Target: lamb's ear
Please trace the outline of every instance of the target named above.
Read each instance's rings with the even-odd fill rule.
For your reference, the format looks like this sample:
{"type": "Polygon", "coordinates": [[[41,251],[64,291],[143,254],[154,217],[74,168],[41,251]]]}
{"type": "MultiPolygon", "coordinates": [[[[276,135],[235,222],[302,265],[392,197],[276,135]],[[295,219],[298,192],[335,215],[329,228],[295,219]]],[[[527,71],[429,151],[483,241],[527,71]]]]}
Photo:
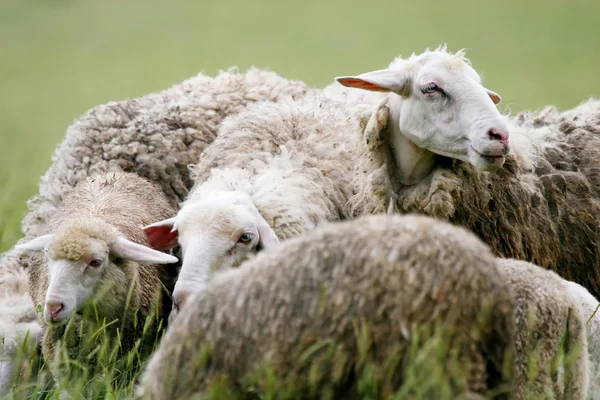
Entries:
{"type": "Polygon", "coordinates": [[[52,239],[53,235],[51,234],[46,234],[33,239],[27,242],[16,245],[14,249],[18,251],[39,251],[45,249],[50,243],[52,239]]]}
{"type": "Polygon", "coordinates": [[[493,91],[484,87],[484,88],[486,92],[493,102],[493,103],[497,105],[498,104],[502,101],[502,99],[500,95],[493,91]]]}
{"type": "Polygon", "coordinates": [[[120,258],[146,264],[169,264],[179,262],[178,258],[133,242],[121,236],[120,235],[113,244],[109,246],[111,252],[120,258]]]}
{"type": "Polygon", "coordinates": [[[258,225],[257,228],[259,236],[259,246],[264,249],[277,248],[281,244],[277,236],[273,230],[262,216],[257,210],[256,212],[258,225]]]}
{"type": "Polygon", "coordinates": [[[400,94],[404,93],[407,86],[408,78],[404,70],[400,69],[383,69],[369,72],[356,76],[346,76],[336,77],[335,80],[343,86],[371,91],[388,92],[394,92],[400,94]]]}
{"type": "Polygon", "coordinates": [[[176,218],[174,217],[151,224],[143,228],[147,239],[152,248],[158,250],[167,250],[177,246],[178,244],[178,232],[174,227],[176,218]]]}

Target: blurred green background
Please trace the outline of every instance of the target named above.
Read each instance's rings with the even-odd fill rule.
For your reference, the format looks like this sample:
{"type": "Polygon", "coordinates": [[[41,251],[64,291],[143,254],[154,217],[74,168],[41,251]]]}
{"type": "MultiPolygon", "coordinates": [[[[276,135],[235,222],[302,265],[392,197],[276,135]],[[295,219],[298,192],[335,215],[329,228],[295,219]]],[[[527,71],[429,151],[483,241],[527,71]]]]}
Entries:
{"type": "Polygon", "coordinates": [[[50,165],[52,153],[73,120],[95,105],[158,91],[201,72],[212,74],[235,64],[244,69],[252,65],[271,69],[289,78],[301,79],[316,87],[326,85],[335,75],[354,74],[384,67],[397,55],[406,56],[446,42],[452,52],[464,47],[487,86],[504,96],[500,109],[514,113],[553,104],[563,109],[572,107],[591,96],[600,96],[600,0],[491,1],[459,0],[448,2],[415,1],[267,0],[244,1],[124,0],[0,0],[0,252],[9,248],[20,236],[20,222],[26,211],[26,201],[37,192],[39,179],[50,165]]]}

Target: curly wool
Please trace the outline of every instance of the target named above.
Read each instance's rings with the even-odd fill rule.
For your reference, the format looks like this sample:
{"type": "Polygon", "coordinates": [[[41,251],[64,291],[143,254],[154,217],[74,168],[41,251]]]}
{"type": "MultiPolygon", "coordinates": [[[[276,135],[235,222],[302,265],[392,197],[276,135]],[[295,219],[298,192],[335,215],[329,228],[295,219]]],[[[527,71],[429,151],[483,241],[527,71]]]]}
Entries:
{"type": "MultiPolygon", "coordinates": [[[[357,371],[366,351],[379,366],[396,345],[409,345],[414,328],[427,326],[439,318],[469,344],[464,347],[455,341],[453,349],[461,356],[463,369],[469,377],[454,390],[484,394],[488,388],[508,382],[499,376],[507,349],[511,346],[513,304],[509,289],[496,267],[494,257],[485,245],[465,229],[423,216],[373,216],[326,224],[310,232],[283,242],[278,249],[261,252],[241,268],[227,271],[216,277],[192,302],[173,323],[150,362],[142,378],[140,394],[149,399],[187,399],[204,390],[214,377],[225,376],[243,387],[245,376],[263,361],[269,362],[277,376],[282,377],[295,370],[295,351],[300,343],[307,348],[321,340],[331,340],[342,345],[336,354],[346,361],[334,368],[319,364],[326,375],[311,394],[307,370],[294,378],[296,393],[302,393],[302,398],[317,398],[323,393],[319,388],[327,380],[357,371]],[[360,351],[356,348],[355,324],[359,320],[369,325],[372,342],[360,351]],[[200,344],[213,346],[207,369],[201,366],[202,352],[200,344]],[[489,324],[481,324],[480,311],[491,306],[489,324]]],[[[359,393],[356,377],[343,380],[333,398],[357,398],[359,393]]],[[[449,366],[441,366],[443,374],[450,373],[449,366]]],[[[395,391],[402,382],[394,381],[395,391]]],[[[401,366],[407,354],[402,352],[401,366]]]]}
{"type": "Polygon", "coordinates": [[[555,271],[565,278],[580,283],[598,297],[600,292],[600,179],[600,101],[591,99],[572,110],[560,113],[552,106],[538,114],[522,113],[510,120],[512,151],[503,168],[493,173],[478,170],[468,163],[439,156],[437,167],[429,177],[416,185],[402,186],[395,177],[393,157],[389,148],[385,123],[378,122],[377,113],[386,114],[384,100],[359,141],[356,172],[353,181],[355,193],[348,203],[348,212],[355,216],[367,213],[381,213],[393,210],[405,213],[415,212],[450,221],[470,229],[489,245],[497,256],[525,260],[555,271]]]}
{"type": "Polygon", "coordinates": [[[199,162],[193,169],[192,175],[197,184],[191,191],[188,201],[207,196],[218,190],[239,190],[249,194],[255,206],[280,239],[286,239],[311,229],[323,222],[347,218],[344,205],[351,195],[350,183],[354,149],[352,134],[362,129],[363,119],[369,115],[358,110],[349,111],[340,103],[326,99],[318,93],[314,92],[297,101],[264,102],[249,106],[246,110],[225,119],[216,139],[202,154],[199,162]]]}
{"type": "Polygon", "coordinates": [[[45,225],[62,201],[64,196],[87,177],[101,172],[114,171],[134,172],[158,184],[174,206],[184,199],[193,183],[189,176],[188,165],[197,162],[199,156],[206,146],[215,138],[217,129],[224,117],[242,110],[248,103],[266,100],[277,101],[287,96],[300,97],[309,89],[303,82],[286,79],[272,72],[252,68],[243,74],[233,68],[212,77],[200,74],[158,93],[152,93],[139,98],[104,104],[90,110],[68,128],[65,139],[56,149],[52,158],[53,164],[41,179],[39,193],[28,202],[29,211],[22,223],[22,229],[27,239],[39,236],[45,225]]]}
{"type": "Polygon", "coordinates": [[[22,346],[27,338],[32,345],[42,339],[42,329],[37,320],[37,315],[28,291],[29,287],[27,273],[20,265],[17,258],[13,256],[3,260],[0,270],[0,396],[7,395],[13,383],[14,363],[14,358],[17,354],[18,349],[22,346]]]}
{"type": "Polygon", "coordinates": [[[513,259],[498,259],[498,269],[508,282],[516,304],[513,319],[515,326],[514,391],[511,398],[520,399],[538,398],[551,399],[576,399],[585,400],[588,392],[589,372],[587,334],[582,304],[568,289],[567,282],[556,273],[527,262],[513,259]],[[558,377],[553,370],[557,365],[560,350],[565,351],[568,363],[561,366],[558,377]],[[562,344],[564,335],[567,339],[562,344]]]}

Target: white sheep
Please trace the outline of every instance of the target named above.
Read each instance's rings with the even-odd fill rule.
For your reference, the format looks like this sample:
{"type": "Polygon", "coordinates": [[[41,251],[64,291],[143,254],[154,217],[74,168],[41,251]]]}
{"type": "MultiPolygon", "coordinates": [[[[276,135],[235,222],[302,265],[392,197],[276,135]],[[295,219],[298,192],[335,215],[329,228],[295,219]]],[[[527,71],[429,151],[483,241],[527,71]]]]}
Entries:
{"type": "Polygon", "coordinates": [[[586,290],[583,286],[571,281],[567,281],[567,286],[571,294],[581,302],[583,310],[583,316],[587,326],[589,361],[589,378],[590,382],[589,395],[588,400],[600,400],[600,310],[598,309],[599,303],[597,299],[586,290]]]}
{"type": "Polygon", "coordinates": [[[387,93],[350,92],[336,83],[325,91],[335,98],[346,98],[349,104],[371,103],[376,108],[367,129],[361,133],[357,144],[355,176],[352,185],[355,193],[348,203],[348,213],[354,216],[396,210],[401,213],[416,212],[462,225],[480,236],[499,257],[521,259],[556,271],[563,277],[581,284],[595,296],[600,296],[600,276],[594,272],[600,268],[600,178],[597,161],[600,157],[600,101],[592,99],[569,111],[560,113],[552,106],[539,113],[523,113],[514,118],[500,115],[493,106],[500,98],[479,84],[479,79],[462,52],[451,54],[442,48],[405,59],[396,59],[388,69],[357,76],[337,79],[344,85],[387,93]]]}
{"type": "Polygon", "coordinates": [[[174,215],[175,212],[158,186],[133,173],[112,172],[92,176],[79,184],[67,195],[59,208],[49,221],[43,235],[14,247],[17,252],[33,252],[34,260],[27,269],[29,276],[29,291],[34,304],[44,308],[38,319],[45,331],[42,346],[43,355],[57,381],[66,374],[58,346],[63,339],[69,356],[93,367],[102,367],[94,364],[94,358],[88,358],[94,351],[85,332],[96,324],[104,324],[107,340],[119,340],[119,355],[133,349],[136,341],[141,340],[140,355],[144,358],[151,351],[161,319],[165,316],[163,310],[169,299],[164,292],[166,283],[164,277],[170,275],[159,265],[179,262],[176,257],[146,247],[143,226],[154,220],[174,215]],[[84,323],[83,328],[66,324],[73,317],[76,321],[84,323]],[[78,330],[73,336],[69,329],[78,330]]]}
{"type": "Polygon", "coordinates": [[[223,383],[232,393],[221,389],[222,396],[233,398],[249,389],[265,397],[298,398],[321,398],[325,393],[330,398],[387,398],[400,388],[408,391],[404,395],[429,398],[477,398],[510,384],[510,374],[503,374],[503,367],[508,361],[514,333],[512,321],[513,305],[510,289],[499,272],[489,248],[463,228],[422,216],[372,215],[349,221],[329,223],[283,242],[279,248],[262,252],[239,268],[222,272],[209,282],[205,291],[195,294],[170,326],[142,376],[138,396],[144,399],[192,399],[223,383]],[[436,321],[448,329],[450,336],[441,339],[434,333],[436,321]]]}
{"type": "Polygon", "coordinates": [[[491,171],[501,168],[510,149],[508,127],[495,105],[501,102],[501,97],[493,91],[483,86],[479,75],[471,66],[463,51],[451,55],[444,46],[405,59],[398,57],[385,69],[373,71],[354,76],[335,77],[337,82],[324,89],[324,93],[336,99],[343,99],[350,104],[368,101],[375,103],[384,99],[389,110],[388,123],[390,146],[396,165],[397,178],[401,184],[410,185],[418,182],[430,174],[436,164],[436,154],[469,162],[478,169],[491,171]],[[379,92],[373,96],[352,93],[341,86],[379,92]]]}
{"type": "Polygon", "coordinates": [[[509,284],[509,288],[515,301],[513,319],[515,332],[514,365],[514,390],[512,398],[521,399],[537,398],[552,399],[576,399],[585,400],[588,392],[591,372],[588,356],[589,351],[583,307],[579,297],[569,288],[568,282],[552,271],[544,269],[534,264],[514,259],[497,259],[498,270],[509,284]]]}
{"type": "MultiPolygon", "coordinates": [[[[28,291],[28,279],[26,271],[15,262],[8,262],[4,264],[5,268],[0,268],[0,397],[7,395],[16,379],[16,375],[20,375],[19,372],[21,365],[16,365],[19,349],[27,339],[29,345],[34,345],[41,340],[42,328],[37,319],[36,312],[28,291]]],[[[22,356],[29,357],[28,353],[22,356]]],[[[22,362],[32,361],[27,359],[22,362]]]]}
{"type": "MultiPolygon", "coordinates": [[[[321,223],[345,218],[344,207],[351,194],[350,188],[353,147],[350,133],[362,129],[362,119],[354,117],[361,109],[348,110],[341,104],[316,93],[298,101],[263,102],[250,106],[244,111],[225,119],[214,142],[204,151],[193,171],[197,183],[176,216],[147,226],[145,230],[153,248],[164,250],[181,244],[183,263],[173,294],[175,313],[192,292],[202,289],[215,271],[237,266],[257,250],[277,247],[280,241],[313,229],[321,223]]],[[[366,107],[363,119],[370,115],[370,107],[366,107]]]]}

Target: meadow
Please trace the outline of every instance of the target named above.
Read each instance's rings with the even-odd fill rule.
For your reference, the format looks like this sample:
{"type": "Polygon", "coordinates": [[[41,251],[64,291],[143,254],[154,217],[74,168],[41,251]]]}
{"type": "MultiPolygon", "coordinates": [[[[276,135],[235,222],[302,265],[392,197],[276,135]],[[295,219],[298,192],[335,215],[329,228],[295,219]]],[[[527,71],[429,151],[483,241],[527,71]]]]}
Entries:
{"type": "Polygon", "coordinates": [[[20,222],[27,210],[26,201],[37,192],[40,177],[50,165],[52,153],[73,121],[92,107],[110,101],[136,97],[166,88],[200,72],[211,74],[234,65],[244,69],[252,65],[273,70],[289,78],[300,79],[314,86],[327,85],[335,75],[355,74],[384,67],[397,55],[405,56],[445,42],[452,51],[465,47],[475,67],[483,76],[485,84],[503,96],[502,111],[536,110],[552,103],[562,109],[570,108],[591,96],[600,96],[598,72],[600,61],[600,2],[593,0],[546,0],[542,2],[507,0],[500,2],[461,0],[451,2],[375,0],[349,3],[341,0],[307,0],[295,2],[268,0],[249,2],[237,0],[122,0],[2,0],[0,10],[0,252],[7,250],[21,237],[20,222]]]}
{"type": "MultiPolygon", "coordinates": [[[[52,153],[74,120],[96,105],[140,96],[162,90],[200,72],[212,75],[231,66],[267,68],[289,78],[302,80],[317,87],[330,83],[334,76],[356,74],[384,67],[398,55],[406,56],[446,43],[452,52],[464,47],[475,68],[482,74],[485,85],[502,96],[501,111],[513,114],[525,110],[538,110],[548,105],[568,109],[591,97],[600,97],[600,0],[495,1],[457,0],[452,2],[375,0],[371,1],[311,0],[300,1],[184,0],[0,0],[0,253],[9,249],[21,236],[20,223],[27,210],[27,200],[37,193],[40,178],[51,164],[52,153]]],[[[90,376],[78,376],[80,385],[105,387],[116,372],[108,346],[102,346],[100,371],[108,374],[103,381],[93,383],[90,376]]],[[[436,375],[424,374],[413,377],[415,386],[428,388],[436,375]]],[[[419,359],[430,359],[430,354],[423,354],[419,359]]],[[[117,390],[110,398],[121,398],[117,390]]]]}

